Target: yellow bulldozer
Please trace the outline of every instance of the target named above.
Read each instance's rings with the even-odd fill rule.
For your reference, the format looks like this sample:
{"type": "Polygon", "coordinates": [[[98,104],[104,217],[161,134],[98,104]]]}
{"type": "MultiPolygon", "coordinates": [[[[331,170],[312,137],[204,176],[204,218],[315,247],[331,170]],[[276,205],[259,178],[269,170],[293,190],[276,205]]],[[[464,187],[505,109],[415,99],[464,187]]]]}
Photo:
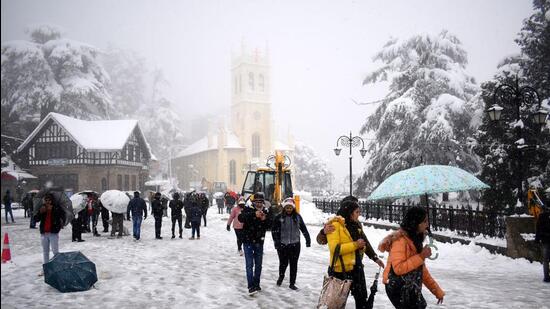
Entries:
{"type": "Polygon", "coordinates": [[[275,154],[267,157],[266,167],[259,168],[255,171],[248,171],[242,189],[241,193],[246,200],[253,198],[253,194],[259,192],[263,192],[266,200],[270,202],[272,206],[280,208],[283,200],[287,198],[294,198],[296,209],[299,213],[300,197],[293,194],[293,191],[290,166],[291,164],[290,157],[277,150],[275,154]]]}

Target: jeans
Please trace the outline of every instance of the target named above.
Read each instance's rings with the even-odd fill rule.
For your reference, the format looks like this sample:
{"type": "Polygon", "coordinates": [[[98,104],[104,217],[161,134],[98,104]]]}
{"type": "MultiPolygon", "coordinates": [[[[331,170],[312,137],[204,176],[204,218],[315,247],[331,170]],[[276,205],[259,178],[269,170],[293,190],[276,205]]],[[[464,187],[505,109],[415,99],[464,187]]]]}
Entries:
{"type": "Polygon", "coordinates": [[[176,217],[172,216],[172,236],[175,236],[175,227],[176,221],[178,222],[179,230],[179,236],[182,236],[182,216],[176,217]]]}
{"type": "Polygon", "coordinates": [[[134,216],[132,217],[133,221],[133,235],[135,239],[139,240],[140,238],[140,230],[143,217],[139,216],[134,216]]]}
{"type": "Polygon", "coordinates": [[[295,284],[297,275],[297,270],[298,260],[300,253],[300,243],[293,244],[289,244],[287,245],[281,244],[277,251],[279,259],[279,277],[284,278],[287,267],[290,263],[290,283],[291,285],[295,284]]]}
{"type": "Polygon", "coordinates": [[[200,228],[201,222],[199,221],[191,221],[192,236],[194,239],[195,235],[195,231],[197,235],[200,239],[200,228]]]}
{"type": "Polygon", "coordinates": [[[58,244],[59,242],[59,234],[57,233],[43,233],[45,234],[41,234],[41,242],[43,250],[43,264],[47,263],[49,260],[49,254],[50,246],[55,257],[59,252],[58,244]]]}
{"type": "Polygon", "coordinates": [[[12,221],[13,224],[15,222],[14,219],[11,207],[10,208],[6,207],[5,209],[5,213],[6,223],[8,223],[8,213],[10,214],[12,221]]]}
{"type": "Polygon", "coordinates": [[[544,280],[550,280],[549,264],[550,262],[550,243],[543,243],[542,245],[543,263],[544,280]]]}
{"type": "Polygon", "coordinates": [[[246,265],[246,272],[248,288],[260,287],[260,279],[262,268],[263,248],[263,244],[257,243],[244,243],[244,249],[246,265]]]}

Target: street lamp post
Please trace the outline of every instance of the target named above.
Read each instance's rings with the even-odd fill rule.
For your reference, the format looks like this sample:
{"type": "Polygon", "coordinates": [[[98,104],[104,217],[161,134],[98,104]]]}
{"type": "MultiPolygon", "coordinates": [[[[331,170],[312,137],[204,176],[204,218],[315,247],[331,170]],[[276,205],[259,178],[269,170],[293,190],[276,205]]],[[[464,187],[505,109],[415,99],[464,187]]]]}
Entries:
{"type": "Polygon", "coordinates": [[[523,140],[522,131],[523,124],[521,118],[521,106],[537,105],[537,109],[533,114],[533,122],[538,125],[543,125],[546,121],[548,111],[541,108],[541,101],[537,91],[533,88],[529,86],[519,86],[519,79],[517,75],[514,84],[502,83],[493,91],[493,105],[486,111],[492,121],[496,122],[500,120],[501,115],[503,108],[497,104],[497,100],[498,96],[507,98],[502,102],[515,108],[515,125],[517,137],[516,145],[517,158],[518,188],[518,198],[523,207],[524,206],[523,195],[523,191],[522,156],[522,149],[526,149],[525,141],[523,140]]]}
{"type": "Polygon", "coordinates": [[[353,137],[350,130],[349,138],[348,136],[343,136],[339,137],[336,143],[336,148],[334,148],[334,152],[338,157],[342,149],[337,147],[339,144],[344,147],[349,147],[349,158],[350,188],[350,195],[352,195],[352,157],[353,159],[352,152],[352,147],[358,147],[361,143],[362,147],[360,150],[360,155],[364,158],[367,152],[367,151],[364,147],[364,142],[362,138],[358,136],[353,137]]]}

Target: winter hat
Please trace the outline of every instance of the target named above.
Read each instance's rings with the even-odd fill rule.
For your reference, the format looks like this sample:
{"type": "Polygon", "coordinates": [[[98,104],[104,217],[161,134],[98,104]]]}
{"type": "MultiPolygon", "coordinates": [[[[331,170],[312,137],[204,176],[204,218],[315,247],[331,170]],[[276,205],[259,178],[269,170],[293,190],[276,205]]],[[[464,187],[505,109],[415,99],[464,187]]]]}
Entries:
{"type": "Polygon", "coordinates": [[[262,201],[263,203],[264,199],[264,193],[262,192],[256,192],[254,195],[254,201],[262,201]]]}
{"type": "Polygon", "coordinates": [[[290,205],[294,208],[296,207],[295,204],[295,202],[293,198],[287,198],[283,201],[282,206],[285,207],[288,205],[290,205]]]}

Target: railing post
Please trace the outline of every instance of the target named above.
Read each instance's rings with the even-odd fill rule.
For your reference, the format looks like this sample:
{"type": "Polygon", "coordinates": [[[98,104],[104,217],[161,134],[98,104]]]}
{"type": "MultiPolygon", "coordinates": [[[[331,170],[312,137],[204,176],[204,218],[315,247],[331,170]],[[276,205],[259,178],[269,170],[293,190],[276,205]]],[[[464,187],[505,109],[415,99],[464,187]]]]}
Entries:
{"type": "Polygon", "coordinates": [[[473,213],[472,209],[469,204],[467,207],[468,211],[468,235],[469,237],[473,237],[473,233],[472,229],[473,229],[472,225],[473,217],[473,213]]]}
{"type": "Polygon", "coordinates": [[[392,219],[393,221],[393,217],[392,215],[393,211],[392,207],[393,208],[391,204],[389,206],[389,221],[392,222],[393,222],[392,219]]]}
{"type": "Polygon", "coordinates": [[[452,231],[454,231],[455,227],[454,220],[454,211],[455,211],[453,206],[449,206],[449,229],[452,231]]]}

